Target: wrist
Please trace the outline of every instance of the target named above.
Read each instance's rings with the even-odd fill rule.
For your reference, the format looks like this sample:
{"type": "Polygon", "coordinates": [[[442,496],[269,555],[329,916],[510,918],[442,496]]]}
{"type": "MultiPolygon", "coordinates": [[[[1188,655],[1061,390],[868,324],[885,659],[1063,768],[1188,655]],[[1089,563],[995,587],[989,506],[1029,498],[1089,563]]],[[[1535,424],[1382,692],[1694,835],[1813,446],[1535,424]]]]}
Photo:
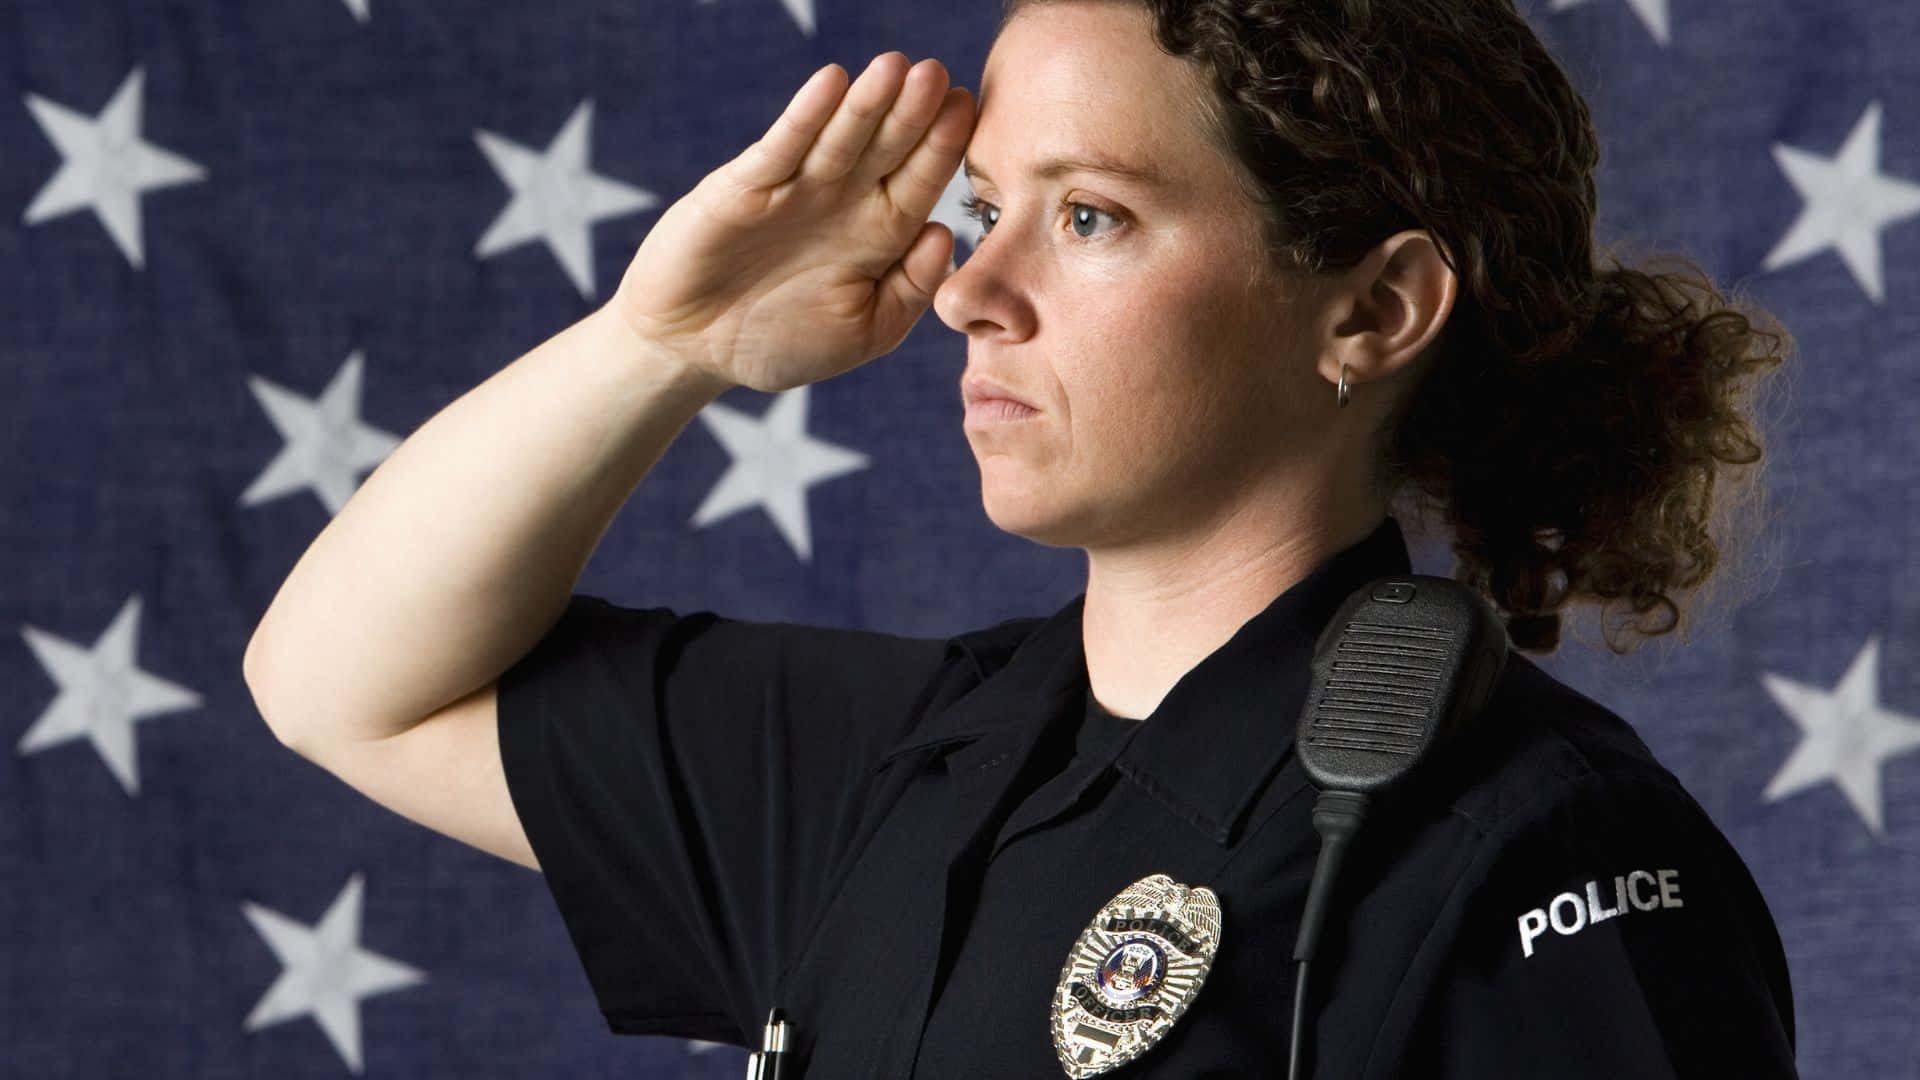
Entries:
{"type": "Polygon", "coordinates": [[[702,403],[712,400],[733,387],[733,383],[700,365],[682,349],[673,346],[638,327],[620,309],[616,301],[610,300],[586,316],[605,344],[615,362],[645,371],[659,380],[674,395],[700,399],[702,403]]]}

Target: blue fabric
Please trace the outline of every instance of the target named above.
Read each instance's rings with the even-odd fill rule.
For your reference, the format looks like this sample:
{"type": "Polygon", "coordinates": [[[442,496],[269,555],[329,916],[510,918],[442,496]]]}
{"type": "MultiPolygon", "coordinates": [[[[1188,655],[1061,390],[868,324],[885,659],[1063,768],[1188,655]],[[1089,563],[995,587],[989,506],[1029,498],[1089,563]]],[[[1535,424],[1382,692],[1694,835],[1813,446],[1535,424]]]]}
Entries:
{"type": "MultiPolygon", "coordinates": [[[[447,1076],[737,1077],[740,1056],[663,1038],[609,1037],[542,881],[391,814],[277,745],[256,714],[239,665],[250,631],[295,560],[374,462],[450,400],[603,301],[659,211],[760,133],[810,71],[830,59],[856,70],[882,48],[944,58],[960,84],[976,86],[999,5],[762,0],[415,4],[305,0],[259,3],[12,0],[0,21],[0,373],[0,618],[19,631],[0,650],[0,726],[15,749],[0,762],[0,1074],[38,1077],[447,1076]],[[513,195],[494,164],[508,142],[538,155],[582,114],[591,167],[633,207],[592,223],[582,261],[535,241],[503,247],[495,228],[513,195]],[[292,1012],[279,952],[333,912],[388,989],[327,1012],[292,1012]],[[55,135],[93,125],[113,102],[149,148],[144,191],[78,208],[55,135]],[[334,462],[280,460],[319,398],[349,406],[356,455],[334,462]]],[[[1868,731],[1903,733],[1920,713],[1914,468],[1920,325],[1920,144],[1920,7],[1857,0],[1540,0],[1525,7],[1591,102],[1604,151],[1599,180],[1602,243],[1683,252],[1778,314],[1799,341],[1790,390],[1770,431],[1772,513],[1691,643],[1620,658],[1573,640],[1541,666],[1629,719],[1743,855],[1775,914],[1793,975],[1801,1072],[1812,1079],[1911,1077],[1919,1062],[1920,755],[1859,738],[1848,781],[1790,782],[1804,735],[1792,703],[1863,686],[1875,705],[1806,715],[1881,717],[1868,731]],[[1799,243],[1805,163],[1839,157],[1860,147],[1851,245],[1799,243]]],[[[810,487],[804,550],[762,509],[693,523],[731,458],[709,424],[691,426],[605,536],[578,589],[624,602],[936,637],[1058,607],[1083,586],[1080,556],[999,534],[981,513],[955,385],[965,345],[929,316],[894,355],[810,390],[807,433],[866,458],[863,467],[810,487]]],[[[1448,572],[1443,542],[1415,545],[1415,570],[1448,572]]],[[[755,417],[770,400],[741,390],[722,404],[755,417]]]]}

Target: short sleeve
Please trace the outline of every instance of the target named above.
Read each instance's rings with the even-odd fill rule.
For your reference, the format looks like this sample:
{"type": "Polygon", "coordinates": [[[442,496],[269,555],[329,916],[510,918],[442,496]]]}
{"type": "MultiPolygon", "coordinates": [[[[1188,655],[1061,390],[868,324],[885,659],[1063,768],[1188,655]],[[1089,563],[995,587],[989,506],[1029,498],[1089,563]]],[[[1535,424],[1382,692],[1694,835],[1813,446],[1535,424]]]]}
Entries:
{"type": "Polygon", "coordinates": [[[758,1023],[779,974],[791,960],[858,834],[875,761],[909,729],[956,672],[945,642],[617,606],[597,597],[575,595],[555,627],[497,682],[501,755],[510,795],[610,1029],[622,1034],[666,1034],[740,1043],[758,1023]]]}
{"type": "Polygon", "coordinates": [[[1406,1065],[1420,1074],[1442,1077],[1770,1078],[1794,1076],[1793,1011],[1783,951],[1767,907],[1743,862],[1703,811],[1680,787],[1652,779],[1611,780],[1592,775],[1543,800],[1510,829],[1494,831],[1484,867],[1463,884],[1449,939],[1435,943],[1444,955],[1421,1006],[1406,1065]]]}

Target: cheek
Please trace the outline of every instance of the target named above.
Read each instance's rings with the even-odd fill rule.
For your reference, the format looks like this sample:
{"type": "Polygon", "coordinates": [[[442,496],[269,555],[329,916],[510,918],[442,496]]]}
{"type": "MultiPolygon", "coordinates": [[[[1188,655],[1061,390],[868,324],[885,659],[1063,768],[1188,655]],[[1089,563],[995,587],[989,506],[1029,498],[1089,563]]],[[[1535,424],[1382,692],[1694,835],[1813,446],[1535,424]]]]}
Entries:
{"type": "Polygon", "coordinates": [[[1076,431],[1098,432],[1103,442],[1138,447],[1138,457],[1150,457],[1149,446],[1205,436],[1253,405],[1246,396],[1271,397],[1261,384],[1277,351],[1261,340],[1263,323],[1239,281],[1191,267],[1188,272],[1165,275],[1158,284],[1125,293],[1131,302],[1105,304],[1090,313],[1073,370],[1060,373],[1073,406],[1076,431]]]}

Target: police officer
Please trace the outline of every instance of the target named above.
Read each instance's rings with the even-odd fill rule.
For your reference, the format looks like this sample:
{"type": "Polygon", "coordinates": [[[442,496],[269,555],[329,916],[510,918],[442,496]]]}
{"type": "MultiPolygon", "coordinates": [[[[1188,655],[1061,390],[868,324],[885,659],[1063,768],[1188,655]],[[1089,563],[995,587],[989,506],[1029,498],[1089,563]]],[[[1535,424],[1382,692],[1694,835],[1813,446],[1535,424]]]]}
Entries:
{"type": "MultiPolygon", "coordinates": [[[[452,404],[407,440],[313,543],[264,617],[246,656],[248,684],[280,739],[405,816],[544,872],[611,1029],[745,1042],[776,1004],[796,1021],[791,1050],[808,1077],[1284,1075],[1297,990],[1291,958],[1314,862],[1313,792],[1292,745],[1315,639],[1355,588],[1410,568],[1394,499],[1419,492],[1445,503],[1463,579],[1499,606],[1515,649],[1550,651],[1571,597],[1662,609],[1703,557],[1689,494],[1753,437],[1733,402],[1771,340],[1712,304],[1678,306],[1685,282],[1591,265],[1593,135],[1583,103],[1507,0],[1357,5],[1047,0],[1011,5],[974,102],[936,63],[883,54],[853,82],[831,64],[808,80],[766,135],[668,209],[638,251],[614,299],[452,404]],[[1087,590],[1060,611],[934,641],[618,606],[571,590],[604,527],[680,427],[728,386],[778,390],[838,374],[894,347],[929,305],[969,342],[961,390],[987,514],[1004,530],[1088,552],[1087,590]],[[946,226],[924,223],[964,153],[986,237],[957,271],[946,226]],[[1719,334],[1685,332],[1714,313],[1719,334]]],[[[1791,1076],[1794,1014],[1782,950],[1762,896],[1724,836],[1622,719],[1514,655],[1481,718],[1373,817],[1350,853],[1313,966],[1303,1033],[1315,1076],[1791,1076]]]]}

